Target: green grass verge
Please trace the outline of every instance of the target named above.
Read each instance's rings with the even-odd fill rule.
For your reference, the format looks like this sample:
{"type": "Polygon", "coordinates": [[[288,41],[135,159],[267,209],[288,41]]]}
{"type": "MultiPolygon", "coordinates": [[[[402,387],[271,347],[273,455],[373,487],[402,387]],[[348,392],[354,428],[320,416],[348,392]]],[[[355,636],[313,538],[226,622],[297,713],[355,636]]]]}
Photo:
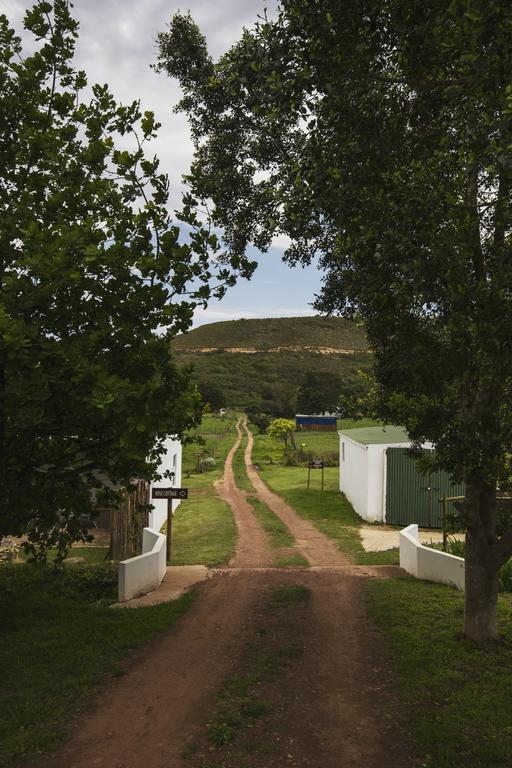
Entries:
{"type": "Polygon", "coordinates": [[[244,430],[242,436],[242,440],[238,449],[233,458],[233,471],[236,484],[238,488],[253,493],[254,489],[247,475],[245,464],[244,453],[247,443],[247,436],[244,430]]]}
{"type": "Polygon", "coordinates": [[[215,455],[216,464],[211,470],[200,473],[194,471],[197,463],[193,453],[203,448],[194,443],[185,445],[183,464],[184,468],[182,484],[189,488],[189,498],[178,506],[173,521],[173,537],[171,559],[171,565],[188,565],[199,564],[214,566],[228,562],[233,554],[236,543],[236,527],[231,510],[217,494],[213,483],[223,475],[225,458],[237,437],[235,424],[241,414],[231,412],[224,418],[210,415],[203,417],[203,421],[196,433],[204,438],[210,453],[215,455]]]}
{"type": "Polygon", "coordinates": [[[397,547],[381,551],[371,551],[367,552],[363,550],[356,553],[356,560],[358,564],[365,565],[399,565],[399,548],[397,547]]]}
{"type": "MultiPolygon", "coordinates": [[[[481,648],[470,641],[461,639],[463,612],[463,595],[451,588],[410,579],[370,580],[366,585],[367,598],[370,614],[384,633],[400,695],[409,708],[411,727],[421,753],[429,756],[424,764],[430,768],[507,768],[511,765],[512,745],[512,647],[510,641],[481,648]]],[[[509,639],[512,635],[512,597],[505,595],[499,598],[499,617],[500,629],[509,639]]]]}
{"type": "MultiPolygon", "coordinates": [[[[97,546],[90,546],[92,547],[81,546],[77,544],[70,549],[68,553],[68,558],[80,558],[84,560],[83,565],[95,565],[110,562],[106,559],[109,551],[109,547],[97,546]]],[[[48,553],[48,562],[51,563],[55,560],[56,554],[56,550],[50,550],[48,553]]],[[[22,553],[20,560],[27,560],[29,556],[26,556],[22,553]]]]}
{"type": "Polygon", "coordinates": [[[295,540],[293,536],[286,525],[271,511],[267,505],[255,496],[250,496],[246,499],[253,507],[256,517],[265,531],[268,537],[271,548],[290,547],[295,544],[295,540]]]}
{"type": "Polygon", "coordinates": [[[4,768],[13,768],[22,762],[35,760],[55,748],[67,734],[67,726],[75,714],[86,709],[89,695],[109,674],[122,675],[121,661],[129,652],[172,624],[186,611],[194,597],[191,592],[174,602],[146,608],[117,610],[107,607],[115,595],[117,580],[116,569],[109,565],[87,568],[68,566],[61,575],[51,567],[36,567],[26,564],[0,566],[0,610],[2,629],[0,636],[0,667],[2,671],[2,684],[0,692],[0,764],[4,768]]]}
{"type": "Polygon", "coordinates": [[[362,522],[344,495],[339,492],[339,476],[337,467],[329,467],[324,470],[324,491],[321,490],[321,473],[318,469],[311,472],[309,490],[307,486],[307,469],[303,467],[288,467],[267,464],[261,466],[261,477],[273,491],[282,496],[299,515],[310,521],[322,532],[338,543],[339,548],[357,564],[378,565],[383,564],[398,565],[399,561],[398,549],[392,549],[382,552],[366,552],[363,548],[359,532],[362,522]]]}
{"type": "MultiPolygon", "coordinates": [[[[295,540],[288,528],[272,510],[263,502],[255,496],[249,496],[247,499],[253,508],[256,517],[266,533],[271,547],[275,549],[286,547],[293,547],[295,544],[295,540]]],[[[309,561],[298,552],[292,552],[275,558],[274,565],[278,567],[309,567],[309,561]]]]}
{"type": "Polygon", "coordinates": [[[207,488],[196,488],[195,492],[191,492],[187,501],[180,504],[173,518],[173,537],[171,559],[171,565],[191,565],[198,564],[213,566],[228,562],[233,555],[236,543],[236,526],[230,508],[215,492],[210,484],[207,488]]]}
{"type": "Polygon", "coordinates": [[[310,567],[309,561],[303,556],[299,553],[294,553],[278,557],[274,561],[274,565],[278,567],[310,567]]]}
{"type": "Polygon", "coordinates": [[[362,549],[359,533],[360,521],[349,503],[338,491],[338,470],[334,468],[325,468],[324,491],[320,488],[321,471],[312,472],[310,488],[307,490],[307,468],[264,466],[261,475],[270,488],[284,498],[301,516],[310,521],[320,530],[338,543],[339,548],[355,560],[362,549]]]}

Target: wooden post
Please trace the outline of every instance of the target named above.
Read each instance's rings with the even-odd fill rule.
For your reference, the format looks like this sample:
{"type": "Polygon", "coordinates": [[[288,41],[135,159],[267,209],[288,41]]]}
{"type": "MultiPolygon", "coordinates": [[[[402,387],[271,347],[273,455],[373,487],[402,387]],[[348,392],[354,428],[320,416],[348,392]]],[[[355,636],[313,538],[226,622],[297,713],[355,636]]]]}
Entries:
{"type": "Polygon", "coordinates": [[[322,480],[321,489],[323,492],[324,488],[324,464],[322,461],[322,480]]]}
{"type": "Polygon", "coordinates": [[[445,493],[442,498],[443,512],[443,551],[446,552],[447,550],[447,497],[445,493]]]}
{"type": "Polygon", "coordinates": [[[309,461],[308,463],[308,477],[307,486],[308,490],[310,486],[310,473],[311,469],[309,461]]]}
{"type": "Polygon", "coordinates": [[[172,502],[172,498],[167,498],[167,525],[166,548],[166,558],[168,562],[171,560],[172,530],[172,521],[173,517],[172,502]]]}

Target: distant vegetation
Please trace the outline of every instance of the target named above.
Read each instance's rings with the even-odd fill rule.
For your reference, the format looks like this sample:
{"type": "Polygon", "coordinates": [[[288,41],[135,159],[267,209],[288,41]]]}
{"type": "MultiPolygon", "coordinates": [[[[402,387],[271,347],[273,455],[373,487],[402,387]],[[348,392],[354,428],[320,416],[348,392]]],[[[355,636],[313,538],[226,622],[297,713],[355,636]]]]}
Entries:
{"type": "Polygon", "coordinates": [[[178,364],[193,364],[197,383],[204,395],[211,391],[213,408],[222,405],[266,412],[276,416],[292,416],[297,408],[297,390],[307,372],[312,370],[340,375],[343,393],[352,393],[360,388],[358,371],[368,371],[371,359],[364,329],[342,318],[310,317],[239,320],[207,324],[177,337],[172,344],[178,364]]]}

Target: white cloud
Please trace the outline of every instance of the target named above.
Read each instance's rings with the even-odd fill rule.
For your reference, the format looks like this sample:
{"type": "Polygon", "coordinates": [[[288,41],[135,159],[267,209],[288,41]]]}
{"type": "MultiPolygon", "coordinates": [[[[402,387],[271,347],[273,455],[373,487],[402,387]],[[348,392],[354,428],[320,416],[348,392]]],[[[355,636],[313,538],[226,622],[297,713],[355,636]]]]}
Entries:
{"type": "Polygon", "coordinates": [[[292,241],[286,234],[281,233],[274,236],[272,240],[271,247],[284,251],[289,247],[292,241]]]}

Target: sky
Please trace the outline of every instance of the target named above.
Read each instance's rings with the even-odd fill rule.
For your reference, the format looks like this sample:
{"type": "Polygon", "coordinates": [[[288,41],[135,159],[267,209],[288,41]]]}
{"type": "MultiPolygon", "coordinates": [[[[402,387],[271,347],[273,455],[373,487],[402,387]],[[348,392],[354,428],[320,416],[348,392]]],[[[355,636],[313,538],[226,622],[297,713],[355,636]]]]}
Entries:
{"type": "MultiPolygon", "coordinates": [[[[266,7],[269,17],[276,13],[276,0],[209,0],[186,0],[180,5],[172,0],[75,0],[73,14],[81,24],[76,53],[76,66],[86,71],[90,83],[107,83],[118,101],[127,103],[140,98],[142,107],[153,111],[161,127],[158,138],[149,145],[151,152],[159,157],[162,168],[170,177],[170,210],[179,208],[183,187],[180,177],[189,170],[193,152],[185,115],[173,113],[173,107],[180,99],[180,87],[166,75],[154,72],[150,67],[156,60],[156,34],[164,29],[174,12],[189,10],[207,39],[210,53],[216,58],[240,37],[243,27],[250,27],[266,7]]],[[[315,267],[289,269],[281,260],[285,242],[277,240],[267,254],[260,254],[254,249],[249,250],[249,256],[259,262],[258,268],[250,281],[241,281],[219,302],[211,302],[208,308],[196,311],[194,325],[243,317],[265,317],[315,315],[310,305],[320,288],[321,274],[315,267]]],[[[24,11],[33,4],[28,0],[0,0],[0,12],[5,14],[17,31],[21,32],[24,11]]]]}

